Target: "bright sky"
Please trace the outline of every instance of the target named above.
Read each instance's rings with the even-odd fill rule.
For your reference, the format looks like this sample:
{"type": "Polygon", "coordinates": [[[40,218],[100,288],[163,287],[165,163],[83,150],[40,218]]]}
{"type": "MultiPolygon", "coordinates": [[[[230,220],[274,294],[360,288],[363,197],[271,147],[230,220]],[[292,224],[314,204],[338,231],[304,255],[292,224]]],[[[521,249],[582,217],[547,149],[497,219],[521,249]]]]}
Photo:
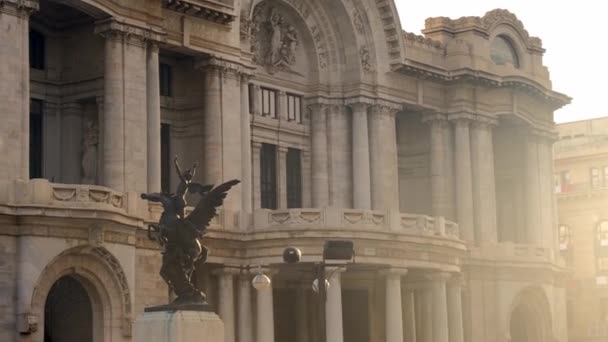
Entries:
{"type": "Polygon", "coordinates": [[[549,69],[554,90],[565,94],[573,98],[572,103],[556,112],[555,117],[556,122],[567,122],[603,116],[608,116],[608,108],[603,108],[608,101],[608,69],[605,64],[608,53],[608,43],[606,39],[606,29],[608,2],[597,0],[561,1],[557,0],[429,0],[425,1],[395,0],[400,14],[402,26],[406,31],[421,34],[426,17],[446,16],[453,18],[464,16],[483,16],[486,12],[495,8],[507,9],[516,15],[523,23],[530,35],[540,37],[546,50],[543,61],[549,69]]]}

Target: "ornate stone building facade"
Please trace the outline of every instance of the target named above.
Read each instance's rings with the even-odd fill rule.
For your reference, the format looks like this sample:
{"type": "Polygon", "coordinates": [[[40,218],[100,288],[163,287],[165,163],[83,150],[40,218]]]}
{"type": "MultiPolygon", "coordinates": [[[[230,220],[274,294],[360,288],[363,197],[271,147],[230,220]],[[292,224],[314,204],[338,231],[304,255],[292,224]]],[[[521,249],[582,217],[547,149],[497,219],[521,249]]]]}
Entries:
{"type": "Polygon", "coordinates": [[[555,190],[557,194],[559,213],[559,243],[560,251],[572,273],[572,278],[567,291],[568,318],[570,337],[570,341],[583,342],[598,342],[608,339],[608,192],[608,118],[601,118],[557,125],[560,139],[554,146],[555,170],[555,190]]]}
{"type": "Polygon", "coordinates": [[[557,254],[556,208],[552,188],[553,111],[568,103],[569,98],[552,90],[540,40],[531,36],[511,12],[495,9],[482,17],[428,18],[423,36],[403,32],[393,1],[367,0],[0,0],[0,110],[3,120],[0,138],[0,341],[131,341],[131,324],[145,306],[166,302],[169,293],[158,275],[160,252],[146,237],[145,225],[158,219],[161,209],[140,200],[139,193],[175,189],[171,160],[176,153],[185,164],[200,163],[198,181],[212,183],[239,177],[243,184],[233,190],[208,235],[209,262],[196,278],[225,322],[227,342],[314,341],[319,328],[316,312],[321,304],[311,288],[314,264],[320,261],[323,243],[329,239],[349,239],[355,243],[356,264],[332,273],[326,306],[328,342],[472,342],[567,341],[564,266],[557,254]],[[281,253],[288,244],[302,248],[304,261],[296,266],[282,264],[281,253]],[[254,292],[250,276],[261,271],[272,277],[272,289],[254,292]],[[67,332],[76,321],[81,328],[67,332]]]}

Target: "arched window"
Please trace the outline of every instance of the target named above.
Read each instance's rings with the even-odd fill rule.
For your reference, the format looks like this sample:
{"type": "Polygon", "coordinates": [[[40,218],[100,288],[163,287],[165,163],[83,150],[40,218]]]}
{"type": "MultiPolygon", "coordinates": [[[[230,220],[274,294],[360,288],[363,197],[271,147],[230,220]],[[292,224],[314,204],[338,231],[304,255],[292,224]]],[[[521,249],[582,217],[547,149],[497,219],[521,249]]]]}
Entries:
{"type": "Polygon", "coordinates": [[[565,225],[559,225],[559,230],[558,234],[559,238],[559,247],[561,251],[565,251],[569,249],[571,240],[570,227],[565,225]]]}
{"type": "Polygon", "coordinates": [[[494,40],[491,45],[491,53],[490,51],[492,61],[498,65],[512,64],[515,68],[519,68],[519,58],[515,49],[509,39],[503,36],[497,36],[494,40]]]}

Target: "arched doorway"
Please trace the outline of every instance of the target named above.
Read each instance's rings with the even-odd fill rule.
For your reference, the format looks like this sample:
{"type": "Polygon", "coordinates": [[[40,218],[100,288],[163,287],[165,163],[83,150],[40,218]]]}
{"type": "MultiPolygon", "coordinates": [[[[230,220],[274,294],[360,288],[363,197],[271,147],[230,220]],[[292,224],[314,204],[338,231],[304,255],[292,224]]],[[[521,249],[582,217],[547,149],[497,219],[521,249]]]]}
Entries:
{"type": "Polygon", "coordinates": [[[53,285],[50,290],[45,303],[44,314],[44,342],[93,342],[93,310],[91,298],[82,283],[75,276],[67,275],[58,279],[53,285]]]}
{"type": "Polygon", "coordinates": [[[539,289],[529,289],[524,291],[519,295],[511,312],[509,326],[510,338],[510,342],[546,342],[551,334],[551,315],[549,305],[543,292],[539,289]]]}

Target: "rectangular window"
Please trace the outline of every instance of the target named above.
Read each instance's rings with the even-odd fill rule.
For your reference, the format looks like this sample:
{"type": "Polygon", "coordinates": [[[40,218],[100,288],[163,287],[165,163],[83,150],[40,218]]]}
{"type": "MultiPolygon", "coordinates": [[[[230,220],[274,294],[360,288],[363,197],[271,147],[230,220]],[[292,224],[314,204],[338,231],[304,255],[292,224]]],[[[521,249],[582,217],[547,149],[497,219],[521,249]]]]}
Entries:
{"type": "Polygon", "coordinates": [[[296,95],[292,94],[287,94],[287,104],[288,120],[290,121],[294,121],[299,123],[302,121],[301,118],[301,96],[296,95]]]}
{"type": "Polygon", "coordinates": [[[266,88],[262,88],[262,110],[261,112],[263,116],[268,116],[272,118],[277,118],[276,109],[276,101],[277,97],[275,92],[277,91],[266,88]]]}
{"type": "Polygon", "coordinates": [[[45,36],[39,32],[33,30],[29,32],[29,60],[31,68],[36,69],[43,70],[45,67],[45,36]]]}
{"type": "Polygon", "coordinates": [[[605,274],[603,275],[607,274],[608,268],[608,257],[600,257],[597,260],[598,270],[599,272],[597,273],[605,274]]]}
{"type": "Polygon", "coordinates": [[[171,165],[170,147],[171,133],[170,135],[171,128],[170,124],[162,123],[161,126],[161,133],[160,137],[161,141],[161,191],[164,193],[170,193],[171,191],[170,187],[171,165]]]}
{"type": "Polygon", "coordinates": [[[172,69],[170,64],[160,63],[159,68],[160,95],[169,97],[172,96],[172,69]]]}
{"type": "Polygon", "coordinates": [[[601,184],[600,179],[600,173],[598,168],[594,167],[593,166],[590,170],[590,174],[591,184],[592,188],[599,188],[601,184]]]}
{"type": "Polygon", "coordinates": [[[38,178],[42,178],[43,154],[43,100],[32,99],[30,102],[30,120],[29,137],[30,141],[29,152],[29,167],[30,179],[38,178]]]}
{"type": "Polygon", "coordinates": [[[302,183],[301,160],[301,150],[289,148],[287,154],[286,158],[287,170],[286,174],[287,178],[287,204],[288,208],[302,208],[302,183]]]}
{"type": "Polygon", "coordinates": [[[261,207],[265,209],[277,209],[277,184],[276,161],[276,146],[271,144],[267,144],[263,143],[261,149],[260,161],[261,173],[261,207]]]}
{"type": "Polygon", "coordinates": [[[253,84],[249,84],[248,87],[248,97],[249,113],[254,113],[254,104],[255,88],[253,84]]]}

